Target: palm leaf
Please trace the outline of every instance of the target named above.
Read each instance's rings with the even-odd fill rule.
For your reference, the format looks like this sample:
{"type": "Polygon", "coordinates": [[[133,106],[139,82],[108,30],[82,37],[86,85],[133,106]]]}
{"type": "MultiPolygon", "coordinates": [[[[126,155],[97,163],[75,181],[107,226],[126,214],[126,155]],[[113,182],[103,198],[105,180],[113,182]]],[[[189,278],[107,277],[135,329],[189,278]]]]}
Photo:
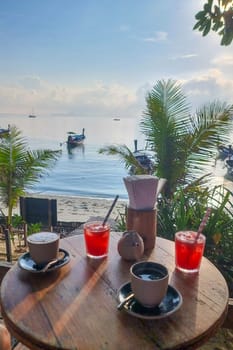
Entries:
{"type": "Polygon", "coordinates": [[[106,146],[101,148],[99,151],[100,154],[115,155],[117,155],[122,163],[124,163],[125,168],[129,170],[132,166],[133,166],[135,170],[135,174],[145,174],[145,170],[137,160],[134,155],[132,151],[125,145],[109,145],[111,146],[106,146]]]}
{"type": "Polygon", "coordinates": [[[41,176],[47,173],[54,165],[61,153],[61,151],[43,150],[39,150],[31,151],[25,139],[21,136],[21,132],[17,128],[12,126],[9,134],[0,144],[0,193],[2,202],[8,207],[8,219],[10,224],[13,206],[17,206],[18,198],[23,195],[26,187],[28,188],[40,180],[41,176]]]}

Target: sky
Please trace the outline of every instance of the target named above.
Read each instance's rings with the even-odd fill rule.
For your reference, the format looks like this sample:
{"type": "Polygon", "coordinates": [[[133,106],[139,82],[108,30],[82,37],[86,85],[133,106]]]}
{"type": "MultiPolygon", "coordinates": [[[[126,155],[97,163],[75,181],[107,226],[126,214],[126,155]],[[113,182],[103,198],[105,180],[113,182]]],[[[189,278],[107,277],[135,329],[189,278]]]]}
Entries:
{"type": "Polygon", "coordinates": [[[201,10],[205,1],[196,0],[30,0],[1,0],[0,5],[0,115],[27,115],[33,113],[46,116],[113,117],[122,118],[140,116],[146,108],[145,97],[158,80],[172,79],[180,83],[193,111],[207,103],[217,100],[233,103],[233,44],[227,47],[220,46],[220,37],[214,33],[204,37],[197,31],[193,31],[196,13],[201,10]]]}

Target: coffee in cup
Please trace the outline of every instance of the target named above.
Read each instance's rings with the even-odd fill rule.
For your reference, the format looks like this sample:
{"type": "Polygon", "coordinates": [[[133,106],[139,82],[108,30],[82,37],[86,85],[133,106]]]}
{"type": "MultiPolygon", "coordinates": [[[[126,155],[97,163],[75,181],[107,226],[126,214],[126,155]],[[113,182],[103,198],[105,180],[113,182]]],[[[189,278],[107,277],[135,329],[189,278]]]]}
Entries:
{"type": "Polygon", "coordinates": [[[131,284],[131,288],[135,298],[139,303],[146,307],[154,307],[160,304],[164,298],[167,292],[169,275],[167,268],[163,265],[155,262],[149,261],[142,262],[138,262],[132,265],[130,269],[131,284]]]}
{"type": "Polygon", "coordinates": [[[59,242],[60,238],[58,234],[53,232],[40,232],[29,235],[27,238],[27,241],[30,255],[32,259],[36,264],[40,265],[45,264],[52,260],[56,259],[58,257],[59,247],[59,242]]]}

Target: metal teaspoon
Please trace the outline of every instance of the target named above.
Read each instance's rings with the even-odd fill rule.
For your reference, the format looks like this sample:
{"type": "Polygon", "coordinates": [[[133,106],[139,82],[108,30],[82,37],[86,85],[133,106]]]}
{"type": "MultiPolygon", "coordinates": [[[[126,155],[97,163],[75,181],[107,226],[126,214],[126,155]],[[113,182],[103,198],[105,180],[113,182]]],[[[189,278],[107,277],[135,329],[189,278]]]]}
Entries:
{"type": "Polygon", "coordinates": [[[117,309],[120,310],[121,310],[126,303],[134,297],[134,294],[132,293],[130,293],[125,299],[118,304],[117,309]]]}

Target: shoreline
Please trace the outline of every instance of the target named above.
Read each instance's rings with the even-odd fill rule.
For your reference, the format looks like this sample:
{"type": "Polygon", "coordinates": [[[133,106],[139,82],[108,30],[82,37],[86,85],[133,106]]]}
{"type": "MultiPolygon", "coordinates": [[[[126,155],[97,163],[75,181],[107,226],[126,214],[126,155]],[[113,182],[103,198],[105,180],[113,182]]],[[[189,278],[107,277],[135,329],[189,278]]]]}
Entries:
{"type": "MultiPolygon", "coordinates": [[[[67,222],[78,222],[83,223],[87,221],[91,218],[99,217],[103,219],[106,215],[113,201],[112,199],[107,199],[90,197],[86,197],[63,195],[42,194],[34,193],[25,193],[25,197],[38,198],[53,199],[57,199],[57,220],[67,222]]],[[[129,200],[118,199],[114,208],[110,216],[111,219],[116,220],[120,213],[122,214],[125,212],[125,208],[129,200]]],[[[16,214],[20,215],[20,210],[19,205],[13,210],[13,214],[16,214]]],[[[2,210],[6,215],[6,209],[1,205],[2,210]]]]}

